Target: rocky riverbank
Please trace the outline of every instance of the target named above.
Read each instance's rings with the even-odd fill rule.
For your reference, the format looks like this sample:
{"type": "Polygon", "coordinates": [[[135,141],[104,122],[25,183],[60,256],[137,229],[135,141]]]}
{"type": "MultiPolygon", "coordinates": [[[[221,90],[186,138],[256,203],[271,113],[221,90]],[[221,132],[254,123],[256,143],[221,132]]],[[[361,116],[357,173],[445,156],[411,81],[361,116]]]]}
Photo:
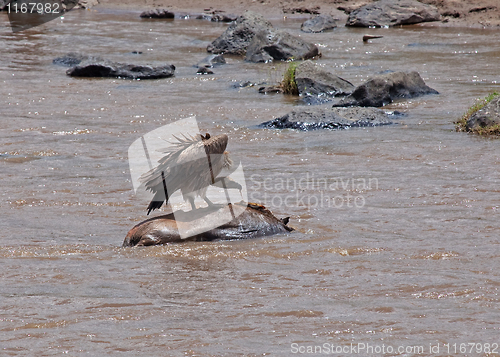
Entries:
{"type": "MultiPolygon", "coordinates": [[[[346,23],[349,13],[362,6],[376,1],[368,0],[294,0],[290,1],[276,0],[242,0],[235,2],[224,0],[213,0],[209,2],[197,0],[101,0],[99,6],[115,8],[124,8],[143,11],[158,8],[164,8],[175,12],[184,11],[189,13],[196,12],[209,14],[214,13],[228,13],[241,14],[246,10],[251,10],[265,14],[267,18],[296,17],[310,18],[314,14],[330,14],[341,23],[346,23]]],[[[446,26],[499,28],[500,24],[500,5],[497,0],[483,0],[479,3],[475,0],[420,0],[421,3],[435,6],[440,16],[440,21],[426,23],[426,26],[446,26]]]]}

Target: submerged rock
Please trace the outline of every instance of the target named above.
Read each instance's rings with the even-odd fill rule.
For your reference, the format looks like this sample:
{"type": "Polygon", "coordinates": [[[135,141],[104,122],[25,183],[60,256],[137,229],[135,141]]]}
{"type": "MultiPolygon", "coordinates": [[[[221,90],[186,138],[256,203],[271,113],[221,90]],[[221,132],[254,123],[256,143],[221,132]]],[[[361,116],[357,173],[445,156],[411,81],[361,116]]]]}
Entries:
{"type": "Polygon", "coordinates": [[[350,13],[345,26],[364,27],[382,27],[395,26],[440,20],[440,15],[436,7],[421,3],[416,0],[380,0],[361,7],[351,12],[350,13]]]}
{"type": "Polygon", "coordinates": [[[172,12],[168,10],[164,9],[154,9],[152,10],[145,11],[140,14],[141,19],[142,18],[147,18],[166,19],[174,19],[176,15],[172,12]]]}
{"type": "Polygon", "coordinates": [[[311,103],[323,103],[329,101],[334,97],[339,96],[345,96],[351,94],[355,88],[355,87],[352,83],[325,70],[311,61],[308,60],[298,65],[295,71],[295,81],[298,89],[299,95],[303,97],[304,101],[311,103]]]}
{"type": "Polygon", "coordinates": [[[247,11],[242,16],[238,17],[236,21],[228,27],[224,33],[215,40],[207,47],[207,51],[215,54],[224,53],[228,54],[245,55],[247,48],[251,42],[256,33],[274,28],[271,23],[263,18],[261,15],[251,11],[247,11]]]}
{"type": "Polygon", "coordinates": [[[273,29],[274,30],[263,31],[256,34],[247,49],[245,60],[252,62],[270,62],[274,60],[284,61],[293,59],[294,60],[300,60],[312,58],[319,54],[319,50],[317,46],[311,43],[305,41],[298,37],[293,36],[287,32],[273,29]]]}
{"type": "Polygon", "coordinates": [[[332,29],[337,27],[336,22],[331,15],[325,15],[319,15],[311,19],[304,22],[301,26],[301,31],[309,33],[316,33],[321,32],[332,29]]]}
{"type": "MultiPolygon", "coordinates": [[[[190,222],[189,218],[183,219],[183,215],[176,211],[175,218],[173,213],[149,219],[138,224],[129,231],[123,242],[123,247],[159,245],[170,243],[176,243],[188,241],[203,241],[245,239],[290,232],[294,229],[287,226],[288,218],[280,219],[276,218],[271,212],[261,205],[249,203],[247,207],[242,214],[231,221],[216,228],[200,234],[184,239],[180,238],[178,227],[190,226],[190,222]]],[[[213,213],[213,209],[207,207],[198,209],[197,213],[201,215],[208,213],[213,213]]],[[[192,218],[192,214],[185,216],[192,218]]]]}
{"type": "Polygon", "coordinates": [[[475,112],[466,122],[465,130],[469,131],[487,134],[500,134],[500,95],[496,94],[490,102],[480,109],[475,112]]]}
{"type": "Polygon", "coordinates": [[[417,71],[407,73],[405,72],[394,72],[378,75],[373,77],[363,84],[359,86],[348,96],[334,101],[334,106],[348,107],[346,106],[380,107],[388,104],[398,99],[407,99],[429,94],[440,94],[437,91],[427,86],[417,71]]]}
{"type": "Polygon", "coordinates": [[[329,106],[321,107],[308,107],[295,110],[279,118],[260,124],[259,127],[264,128],[289,129],[294,129],[306,131],[320,129],[328,129],[332,130],[345,129],[353,127],[368,127],[392,124],[389,118],[395,115],[376,108],[362,108],[358,107],[348,108],[333,108],[329,106]]]}

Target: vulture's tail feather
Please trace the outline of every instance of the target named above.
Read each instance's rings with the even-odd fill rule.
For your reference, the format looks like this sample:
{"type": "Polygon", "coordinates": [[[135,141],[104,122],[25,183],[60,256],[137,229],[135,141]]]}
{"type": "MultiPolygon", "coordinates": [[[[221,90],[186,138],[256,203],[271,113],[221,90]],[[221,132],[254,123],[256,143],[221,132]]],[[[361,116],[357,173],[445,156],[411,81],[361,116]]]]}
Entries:
{"type": "Polygon", "coordinates": [[[168,201],[168,197],[166,197],[166,200],[163,194],[163,192],[157,192],[150,203],[148,207],[148,210],[147,215],[149,215],[151,211],[155,211],[153,210],[158,209],[163,205],[164,200],[165,201],[168,201]]]}

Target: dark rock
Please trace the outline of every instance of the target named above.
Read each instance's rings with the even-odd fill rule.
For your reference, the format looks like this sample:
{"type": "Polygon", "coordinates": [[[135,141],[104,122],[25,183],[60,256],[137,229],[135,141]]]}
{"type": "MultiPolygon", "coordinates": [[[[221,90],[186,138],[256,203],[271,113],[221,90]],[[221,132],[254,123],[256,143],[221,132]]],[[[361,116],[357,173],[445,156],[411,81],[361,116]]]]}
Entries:
{"type": "Polygon", "coordinates": [[[279,30],[262,31],[256,34],[247,49],[245,60],[252,62],[270,62],[274,60],[286,61],[287,60],[299,60],[312,58],[319,55],[319,50],[316,45],[305,41],[298,37],[293,36],[287,32],[279,30]]]}
{"type": "Polygon", "coordinates": [[[135,51],[135,50],[130,53],[135,54],[143,54],[143,52],[141,51],[135,51]]]}
{"type": "Polygon", "coordinates": [[[207,51],[217,54],[222,53],[230,54],[245,55],[247,49],[254,37],[256,33],[263,31],[267,31],[273,28],[272,24],[266,20],[259,14],[247,10],[242,16],[238,17],[236,21],[228,27],[224,33],[207,47],[207,51]]]}
{"type": "Polygon", "coordinates": [[[320,7],[318,6],[310,8],[306,7],[285,8],[283,8],[283,13],[288,14],[297,14],[295,13],[302,14],[315,14],[315,15],[319,14],[320,7]]]}
{"type": "Polygon", "coordinates": [[[421,3],[415,0],[380,0],[366,5],[350,12],[349,16],[347,20],[346,26],[365,27],[383,27],[394,26],[440,20],[440,15],[436,7],[421,3]]]}
{"type": "Polygon", "coordinates": [[[214,74],[214,72],[208,68],[206,67],[199,67],[197,73],[198,74],[203,74],[201,75],[210,74],[214,74]]]}
{"type": "Polygon", "coordinates": [[[458,18],[462,15],[456,10],[446,10],[442,12],[441,11],[441,16],[448,17],[458,18]]]}
{"type": "Polygon", "coordinates": [[[466,125],[466,130],[471,131],[480,131],[481,129],[490,128],[494,126],[500,126],[500,95],[497,95],[485,106],[477,111],[467,120],[466,125]]]}
{"type": "Polygon", "coordinates": [[[300,98],[300,102],[303,104],[317,106],[322,105],[327,103],[331,103],[333,99],[330,97],[328,97],[321,95],[317,96],[305,96],[300,98]]]}
{"type": "MultiPolygon", "coordinates": [[[[173,213],[149,219],[138,224],[129,231],[123,242],[123,247],[159,245],[170,243],[176,243],[190,241],[206,241],[221,240],[244,239],[287,233],[294,229],[287,226],[288,218],[282,219],[278,219],[268,210],[264,206],[249,203],[247,207],[242,214],[238,216],[230,222],[208,231],[182,240],[178,230],[178,226],[182,228],[191,224],[192,214],[188,215],[186,219],[183,219],[184,215],[178,211],[175,214],[175,218],[173,213]]],[[[196,212],[200,215],[209,213],[213,213],[213,209],[209,208],[199,208],[196,212]]]]}
{"type": "Polygon", "coordinates": [[[89,61],[99,62],[105,60],[102,58],[97,56],[83,55],[85,54],[75,53],[69,53],[63,56],[59,57],[58,57],[53,60],[53,64],[70,67],[76,66],[82,62],[89,61]]]}
{"type": "Polygon", "coordinates": [[[154,9],[152,10],[145,11],[140,14],[141,19],[142,18],[146,18],[165,19],[171,19],[175,18],[175,14],[172,12],[168,10],[164,9],[154,9]]]}
{"type": "Polygon", "coordinates": [[[259,127],[266,128],[307,130],[326,129],[335,130],[356,127],[367,127],[393,124],[388,118],[392,115],[380,109],[374,108],[362,108],[358,107],[348,108],[333,108],[329,106],[321,107],[308,107],[301,109],[297,109],[279,118],[260,124],[259,127]]]}
{"type": "Polygon", "coordinates": [[[175,65],[168,65],[155,67],[144,65],[140,65],[126,64],[108,61],[86,61],[70,69],[66,72],[69,76],[78,77],[109,77],[131,79],[157,79],[170,77],[174,75],[175,65]]]}
{"type": "Polygon", "coordinates": [[[218,54],[218,55],[213,54],[206,57],[202,60],[196,64],[196,67],[201,67],[212,68],[216,66],[221,65],[226,63],[224,56],[222,54],[218,54]]]}
{"type": "Polygon", "coordinates": [[[283,31],[275,30],[270,22],[266,20],[260,15],[251,11],[247,11],[228,27],[224,33],[207,47],[207,51],[217,54],[224,53],[242,55],[246,55],[246,60],[253,62],[268,62],[273,60],[304,59],[310,58],[318,55],[319,51],[317,47],[313,44],[308,43],[283,31]]]}
{"type": "Polygon", "coordinates": [[[301,31],[309,33],[316,33],[321,32],[335,28],[337,26],[336,22],[331,15],[319,15],[304,22],[301,26],[301,31]]]}
{"type": "Polygon", "coordinates": [[[224,23],[232,22],[237,20],[238,16],[233,14],[226,14],[219,12],[214,12],[212,16],[211,17],[211,21],[214,22],[226,22],[224,23]]]}
{"type": "Polygon", "coordinates": [[[323,103],[330,100],[334,97],[339,96],[345,96],[351,94],[355,88],[353,84],[348,81],[333,74],[323,69],[311,61],[305,61],[296,67],[295,74],[295,81],[300,95],[310,104],[315,103],[323,103]]]}
{"type": "Polygon", "coordinates": [[[359,86],[348,96],[334,102],[334,106],[360,106],[369,107],[367,106],[380,107],[388,104],[398,99],[407,99],[429,94],[439,94],[437,91],[427,86],[418,73],[414,71],[409,73],[403,72],[395,72],[387,73],[375,76],[359,86]]]}
{"type": "Polygon", "coordinates": [[[283,93],[283,90],[281,86],[279,85],[273,85],[269,86],[264,86],[259,88],[259,93],[266,94],[279,93],[283,93]]]}
{"type": "Polygon", "coordinates": [[[205,9],[206,13],[198,14],[193,14],[189,15],[189,17],[193,17],[196,19],[203,20],[207,20],[213,22],[221,22],[228,23],[236,21],[238,19],[238,15],[232,14],[226,14],[224,11],[220,10],[206,10],[205,9]]]}

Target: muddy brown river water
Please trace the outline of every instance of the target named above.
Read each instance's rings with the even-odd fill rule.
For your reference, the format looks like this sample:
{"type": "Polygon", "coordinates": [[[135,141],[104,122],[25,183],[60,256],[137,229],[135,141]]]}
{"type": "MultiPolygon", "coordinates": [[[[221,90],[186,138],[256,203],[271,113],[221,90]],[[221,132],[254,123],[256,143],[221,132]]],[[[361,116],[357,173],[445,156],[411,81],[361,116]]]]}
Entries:
{"type": "Polygon", "coordinates": [[[246,63],[236,57],[228,57],[226,65],[214,69],[215,75],[198,76],[193,65],[206,56],[205,47],[228,26],[199,20],[143,21],[136,12],[74,11],[43,26],[12,34],[5,14],[0,14],[0,166],[2,187],[0,201],[0,356],[105,356],[278,356],[330,354],[340,356],[494,356],[500,354],[500,218],[500,141],[455,132],[453,123],[477,98],[499,89],[500,31],[459,28],[408,27],[389,29],[350,29],[342,27],[324,34],[301,34],[299,20],[272,19],[274,24],[319,45],[324,56],[317,62],[356,85],[382,70],[416,70],[440,95],[426,96],[392,104],[385,109],[408,113],[391,126],[333,131],[262,130],[255,125],[290,112],[298,104],[294,97],[258,94],[256,87],[238,88],[240,82],[278,81],[287,65],[246,63]],[[195,115],[203,132],[229,134],[229,149],[244,165],[249,199],[265,204],[279,217],[289,216],[295,233],[251,240],[184,244],[134,249],[119,248],[129,228],[146,218],[147,201],[134,196],[126,154],[133,141],[155,128],[195,115]],[[52,64],[52,59],[70,52],[84,52],[121,62],[174,64],[177,68],[174,78],[146,81],[111,79],[74,79],[65,75],[66,68],[52,64]],[[366,32],[385,36],[366,45],[360,40],[366,32]]]}

